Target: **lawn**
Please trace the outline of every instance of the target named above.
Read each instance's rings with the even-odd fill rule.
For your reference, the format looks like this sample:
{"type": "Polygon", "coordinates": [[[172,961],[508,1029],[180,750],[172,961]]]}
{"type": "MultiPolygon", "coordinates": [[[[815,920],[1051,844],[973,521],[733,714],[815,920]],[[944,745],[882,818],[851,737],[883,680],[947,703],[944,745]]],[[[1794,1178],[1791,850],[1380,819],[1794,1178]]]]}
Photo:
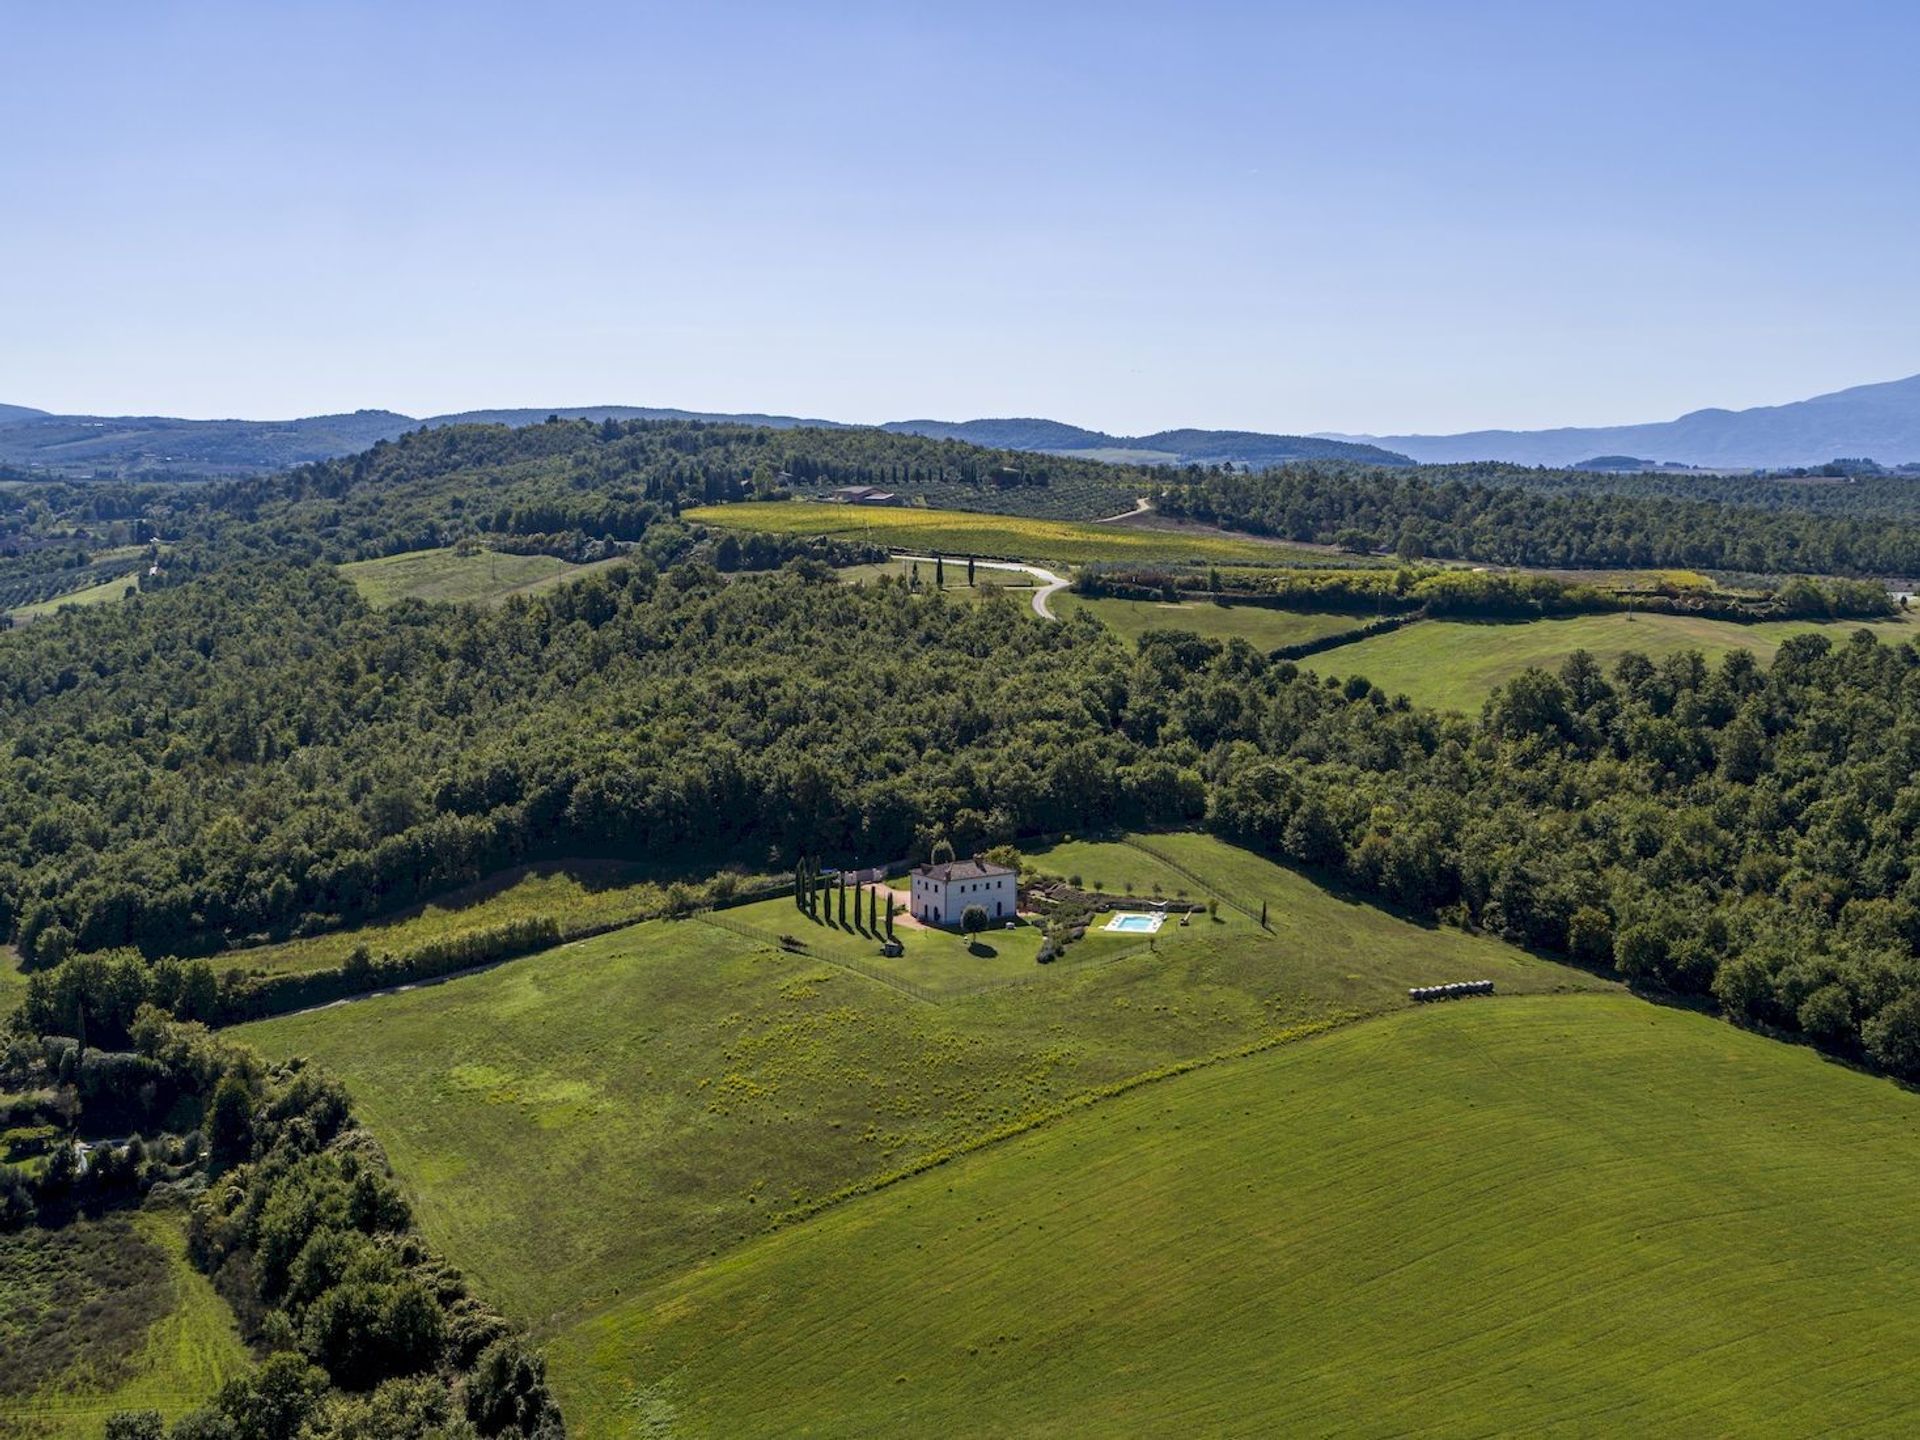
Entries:
{"type": "Polygon", "coordinates": [[[1920,1317],[1910,1239],[1920,1225],[1920,1100],[1896,1087],[1704,1017],[1616,995],[1477,1000],[1399,1013],[1142,1087],[744,1246],[587,1317],[554,1340],[551,1372],[576,1435],[1555,1434],[1905,1434],[1920,1400],[1920,1361],[1909,1342],[1920,1317]]]}
{"type": "Polygon", "coordinates": [[[1256,606],[1222,606],[1207,602],[1172,603],[1105,598],[1090,599],[1063,591],[1053,598],[1052,606],[1063,618],[1078,610],[1094,616],[1126,639],[1136,641],[1149,630],[1186,630],[1214,640],[1244,639],[1258,650],[1267,651],[1356,630],[1369,619],[1348,614],[1286,610],[1256,606]]]}
{"type": "MultiPolygon", "coordinates": [[[[766,532],[840,536],[902,549],[1075,565],[1099,561],[1152,563],[1257,561],[1283,561],[1295,548],[1248,537],[1007,516],[952,510],[868,507],[816,502],[791,501],[733,504],[689,509],[682,517],[689,522],[766,532]]],[[[1298,555],[1317,561],[1325,559],[1319,552],[1299,550],[1298,555]]]]}
{"type": "MultiPolygon", "coordinates": [[[[1781,621],[1746,624],[1687,616],[1613,613],[1515,623],[1426,620],[1319,654],[1309,664],[1326,675],[1363,675],[1391,695],[1405,694],[1419,704],[1476,712],[1490,691],[1531,665],[1555,670],[1572,650],[1585,648],[1609,668],[1620,655],[1634,650],[1656,659],[1679,650],[1698,650],[1711,662],[1737,648],[1748,648],[1764,663],[1770,661],[1781,643],[1792,635],[1819,631],[1842,643],[1862,622],[1781,621]]],[[[1865,625],[1891,643],[1920,637],[1920,616],[1907,616],[1865,625]]]]}
{"type": "Polygon", "coordinates": [[[107,1415],[119,1409],[157,1409],[170,1418],[211,1398],[222,1382],[251,1364],[226,1304],[186,1258],[184,1215],[175,1210],[115,1214],[49,1231],[30,1229],[0,1240],[0,1436],[53,1440],[96,1440],[107,1415]]]}
{"type": "Polygon", "coordinates": [[[614,562],[577,565],[547,554],[514,555],[484,549],[463,555],[451,547],[399,554],[339,565],[340,573],[352,582],[371,606],[382,608],[408,598],[457,603],[496,603],[513,594],[534,593],[614,562]]]}
{"type": "MultiPolygon", "coordinates": [[[[1217,868],[1240,898],[1291,909],[1268,935],[1243,916],[1164,933],[1155,950],[1105,961],[1022,967],[1034,977],[927,1002],[829,959],[781,952],[779,931],[826,944],[784,900],[730,912],[776,932],[774,944],[703,920],[657,921],[571,944],[442,985],[242,1027],[239,1033],[272,1055],[306,1054],[338,1071],[395,1163],[430,1238],[510,1312],[550,1330],[576,1310],[600,1306],[763,1234],[777,1220],[1034,1121],[1085,1094],[1159,1068],[1267,1042],[1303,1024],[1404,1006],[1406,985],[1492,976],[1507,990],[1592,988],[1600,982],[1486,939],[1424,929],[1333,897],[1291,872],[1205,837],[1187,837],[1182,859],[1217,868]]],[[[994,967],[958,958],[965,985],[994,967]]]]}

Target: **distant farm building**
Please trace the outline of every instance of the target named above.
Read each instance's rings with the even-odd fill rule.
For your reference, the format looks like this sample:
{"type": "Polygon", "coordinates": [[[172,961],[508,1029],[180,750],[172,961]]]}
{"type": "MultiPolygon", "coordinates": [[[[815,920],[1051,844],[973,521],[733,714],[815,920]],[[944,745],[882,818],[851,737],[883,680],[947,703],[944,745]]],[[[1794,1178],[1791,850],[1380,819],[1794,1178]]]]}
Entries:
{"type": "Polygon", "coordinates": [[[869,505],[891,506],[901,504],[900,497],[895,493],[883,491],[871,486],[848,486],[838,488],[831,492],[831,498],[843,503],[869,505]]]}
{"type": "Polygon", "coordinates": [[[1015,915],[1017,874],[1013,869],[978,859],[916,866],[911,873],[910,915],[929,926],[957,927],[967,909],[978,904],[991,920],[1007,920],[1015,915]]]}

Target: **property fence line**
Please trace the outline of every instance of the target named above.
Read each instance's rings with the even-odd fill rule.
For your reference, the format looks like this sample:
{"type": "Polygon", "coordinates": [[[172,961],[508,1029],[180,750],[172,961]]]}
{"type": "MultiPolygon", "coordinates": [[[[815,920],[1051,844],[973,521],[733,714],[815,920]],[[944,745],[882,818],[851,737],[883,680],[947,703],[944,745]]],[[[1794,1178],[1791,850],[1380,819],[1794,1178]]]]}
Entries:
{"type": "Polygon", "coordinates": [[[845,969],[893,989],[923,1003],[937,1005],[942,1002],[936,994],[911,982],[851,957],[834,955],[813,948],[801,940],[799,949],[791,949],[782,944],[779,938],[739,922],[723,918],[712,910],[694,911],[693,919],[803,959],[818,960],[845,969]]]}
{"type": "Polygon", "coordinates": [[[1206,892],[1216,896],[1229,906],[1259,924],[1259,917],[1256,912],[1241,904],[1202,876],[1159,848],[1136,836],[1126,835],[1121,842],[1154,858],[1199,885],[1206,892]]]}
{"type": "Polygon", "coordinates": [[[929,1005],[940,1006],[950,1001],[1006,988],[1029,984],[1053,974],[1104,966],[1155,950],[1151,941],[1096,959],[1083,961],[1057,960],[1047,967],[1034,966],[1039,973],[991,977],[935,992],[854,957],[833,955],[806,945],[803,939],[801,949],[791,950],[781,944],[779,938],[709,910],[695,911],[691,918],[804,959],[819,960],[867,978],[929,1005]]]}

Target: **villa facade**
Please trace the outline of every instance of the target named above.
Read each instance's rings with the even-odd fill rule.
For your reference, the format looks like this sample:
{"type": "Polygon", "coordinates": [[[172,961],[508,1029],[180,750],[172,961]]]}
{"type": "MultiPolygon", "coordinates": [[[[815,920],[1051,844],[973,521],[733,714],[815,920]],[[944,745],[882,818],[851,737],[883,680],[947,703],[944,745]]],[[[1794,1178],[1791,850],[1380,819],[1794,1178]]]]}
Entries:
{"type": "Polygon", "coordinates": [[[968,907],[979,905],[991,921],[1003,922],[1014,917],[1017,899],[1017,874],[1013,869],[978,859],[915,866],[911,873],[909,914],[925,925],[957,929],[968,907]]]}

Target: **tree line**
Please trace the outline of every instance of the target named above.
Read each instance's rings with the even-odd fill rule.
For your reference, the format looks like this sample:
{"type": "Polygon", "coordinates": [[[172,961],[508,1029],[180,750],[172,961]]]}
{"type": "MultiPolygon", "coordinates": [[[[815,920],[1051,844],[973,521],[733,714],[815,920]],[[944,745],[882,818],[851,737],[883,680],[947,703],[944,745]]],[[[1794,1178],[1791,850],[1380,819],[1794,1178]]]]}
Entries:
{"type": "Polygon", "coordinates": [[[1591,475],[1524,471],[1511,467],[1369,468],[1310,462],[1255,474],[1211,470],[1157,487],[1153,495],[1161,513],[1287,539],[1395,551],[1408,559],[1443,558],[1509,565],[1592,568],[1683,567],[1766,574],[1905,575],[1920,573],[1920,525],[1910,510],[1899,519],[1726,504],[1660,495],[1608,493],[1594,488],[1591,475]]]}

